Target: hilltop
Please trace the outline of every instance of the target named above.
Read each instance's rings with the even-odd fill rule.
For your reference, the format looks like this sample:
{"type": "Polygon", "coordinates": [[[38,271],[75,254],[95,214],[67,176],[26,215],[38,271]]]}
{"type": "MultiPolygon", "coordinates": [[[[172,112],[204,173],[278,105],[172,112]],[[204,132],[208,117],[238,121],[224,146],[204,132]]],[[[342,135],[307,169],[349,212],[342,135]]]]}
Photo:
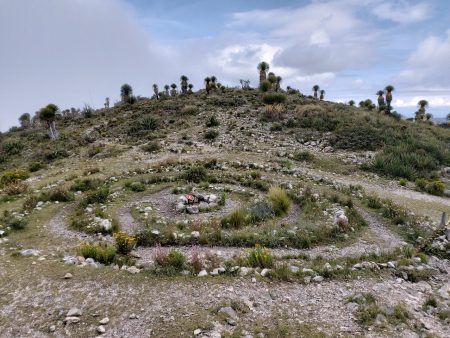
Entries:
{"type": "Polygon", "coordinates": [[[230,89],[218,86],[222,89],[124,101],[111,108],[60,111],[50,123],[38,119],[0,135],[0,219],[1,305],[4,310],[0,322],[1,336],[73,336],[238,337],[406,336],[449,336],[449,235],[447,220],[441,220],[442,212],[450,213],[450,129],[424,120],[408,121],[366,106],[356,107],[306,96],[292,89],[282,93],[265,93],[251,89],[230,89]]]}

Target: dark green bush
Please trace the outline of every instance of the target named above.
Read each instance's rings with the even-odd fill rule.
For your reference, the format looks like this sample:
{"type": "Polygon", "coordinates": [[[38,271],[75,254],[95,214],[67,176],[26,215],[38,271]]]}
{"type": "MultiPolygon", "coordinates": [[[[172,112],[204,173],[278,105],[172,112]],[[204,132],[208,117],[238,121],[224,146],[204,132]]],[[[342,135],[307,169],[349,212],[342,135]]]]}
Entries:
{"type": "Polygon", "coordinates": [[[94,190],[100,187],[102,183],[103,182],[99,179],[92,179],[86,178],[88,179],[76,179],[74,183],[71,187],[70,189],[73,191],[79,191],[86,192],[84,191],[94,190]]]}
{"type": "Polygon", "coordinates": [[[74,193],[62,187],[59,187],[55,189],[43,192],[39,197],[39,200],[43,201],[62,202],[66,202],[73,201],[75,198],[74,193]]]}
{"type": "Polygon", "coordinates": [[[266,104],[272,105],[273,104],[280,104],[285,102],[286,100],[286,95],[279,93],[266,93],[263,98],[263,102],[266,104]]]}
{"type": "Polygon", "coordinates": [[[311,152],[307,151],[302,151],[294,154],[294,159],[298,161],[305,162],[310,162],[314,160],[315,159],[314,155],[311,152]]]}
{"type": "Polygon", "coordinates": [[[103,187],[91,192],[90,192],[82,199],[81,204],[84,208],[85,207],[90,204],[95,204],[97,203],[102,204],[106,204],[110,191],[108,187],[103,187]]]}
{"type": "Polygon", "coordinates": [[[160,149],[160,146],[158,142],[154,141],[155,142],[150,142],[145,145],[141,146],[141,148],[143,151],[151,153],[156,152],[160,149]]]}
{"type": "Polygon", "coordinates": [[[216,116],[214,115],[212,115],[206,122],[206,126],[209,127],[216,127],[220,125],[220,123],[216,116]]]}
{"type": "Polygon", "coordinates": [[[251,206],[249,210],[250,216],[252,222],[255,223],[261,222],[274,216],[275,214],[273,209],[271,205],[265,201],[258,201],[260,202],[256,202],[253,206],[251,206]]]}
{"type": "Polygon", "coordinates": [[[3,142],[1,146],[4,153],[8,155],[16,155],[20,153],[23,150],[24,146],[20,141],[12,140],[7,141],[3,142]]]}
{"type": "Polygon", "coordinates": [[[204,138],[208,140],[214,140],[219,136],[219,132],[216,130],[206,130],[204,134],[204,138]]]}
{"type": "Polygon", "coordinates": [[[380,132],[372,127],[359,126],[348,126],[341,129],[336,132],[336,138],[335,147],[340,149],[355,150],[375,150],[379,149],[382,145],[382,137],[380,132]]]}
{"type": "Polygon", "coordinates": [[[31,172],[35,172],[45,168],[45,166],[42,162],[38,162],[34,161],[36,162],[31,162],[28,167],[28,170],[31,172]]]}
{"type": "Polygon", "coordinates": [[[207,179],[207,173],[206,169],[202,166],[193,166],[188,169],[187,169],[183,175],[183,178],[188,181],[198,183],[207,179]]]}

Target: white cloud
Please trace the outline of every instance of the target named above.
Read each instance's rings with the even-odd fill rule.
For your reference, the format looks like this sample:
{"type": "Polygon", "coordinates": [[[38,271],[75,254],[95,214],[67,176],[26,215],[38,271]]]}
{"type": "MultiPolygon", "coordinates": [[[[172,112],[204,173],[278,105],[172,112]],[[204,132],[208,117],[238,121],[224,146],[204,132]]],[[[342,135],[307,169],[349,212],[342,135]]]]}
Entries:
{"type": "Polygon", "coordinates": [[[408,96],[404,96],[398,99],[394,99],[394,107],[401,107],[399,108],[408,107],[417,107],[419,101],[424,99],[429,102],[430,107],[450,107],[450,95],[437,96],[432,94],[423,94],[425,95],[408,96]]]}
{"type": "Polygon", "coordinates": [[[356,1],[343,0],[328,2],[315,2],[299,8],[286,8],[270,10],[254,10],[246,12],[236,13],[232,16],[234,20],[231,27],[252,28],[263,30],[265,34],[260,38],[264,41],[277,41],[280,48],[273,60],[274,65],[279,67],[295,69],[298,76],[304,76],[325,73],[335,73],[350,68],[369,65],[375,60],[376,50],[371,46],[379,34],[378,30],[359,19],[356,12],[361,4],[356,1]]]}
{"type": "Polygon", "coordinates": [[[401,0],[397,2],[384,2],[379,4],[374,8],[373,13],[380,18],[402,24],[409,24],[419,22],[425,20],[429,18],[431,14],[431,10],[430,5],[424,2],[413,4],[408,1],[401,0]]]}
{"type": "Polygon", "coordinates": [[[450,28],[443,38],[434,36],[430,36],[419,43],[415,51],[410,56],[408,62],[408,67],[399,74],[398,80],[403,83],[407,83],[416,88],[432,88],[450,89],[450,28]]]}

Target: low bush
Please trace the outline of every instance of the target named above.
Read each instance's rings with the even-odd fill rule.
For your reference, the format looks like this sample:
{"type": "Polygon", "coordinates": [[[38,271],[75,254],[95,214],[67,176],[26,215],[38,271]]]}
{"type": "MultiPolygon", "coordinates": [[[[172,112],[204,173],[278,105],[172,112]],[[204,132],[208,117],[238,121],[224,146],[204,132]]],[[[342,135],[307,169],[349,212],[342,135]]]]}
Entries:
{"type": "Polygon", "coordinates": [[[273,257],[269,251],[259,245],[256,245],[255,248],[247,251],[247,262],[249,266],[256,268],[256,267],[263,268],[269,268],[273,267],[274,263],[274,261],[273,257]]]}
{"type": "Polygon", "coordinates": [[[5,227],[9,227],[14,230],[21,230],[25,228],[27,226],[28,222],[26,218],[21,215],[17,215],[12,213],[12,212],[5,210],[0,218],[0,224],[1,224],[5,227]]]}
{"type": "Polygon", "coordinates": [[[420,178],[416,180],[416,186],[419,190],[424,191],[430,194],[439,196],[443,196],[445,191],[445,185],[442,181],[438,180],[427,180],[423,178],[420,178]]]}
{"type": "Polygon", "coordinates": [[[38,162],[34,161],[36,162],[31,162],[28,167],[28,170],[31,172],[36,172],[40,170],[45,168],[46,167],[42,162],[38,162]]]}
{"type": "Polygon", "coordinates": [[[212,129],[213,130],[208,130],[204,132],[204,138],[207,140],[215,140],[219,135],[219,131],[212,129]]]}
{"type": "Polygon", "coordinates": [[[291,201],[286,191],[279,187],[271,187],[269,190],[268,194],[268,198],[272,205],[275,215],[280,216],[287,214],[291,206],[291,201]]]}
{"type": "Polygon", "coordinates": [[[380,132],[376,129],[372,127],[362,127],[357,125],[355,126],[348,126],[341,129],[337,131],[336,136],[335,147],[340,149],[353,150],[375,150],[379,149],[382,145],[382,136],[380,132]]]}
{"type": "Polygon", "coordinates": [[[186,258],[180,251],[173,249],[168,253],[165,249],[163,249],[159,246],[158,246],[153,257],[156,264],[161,267],[166,268],[172,268],[178,271],[182,270],[185,266],[186,262],[186,258]]]}
{"type": "Polygon", "coordinates": [[[193,105],[187,105],[180,110],[180,114],[183,115],[196,115],[199,111],[198,107],[193,105]]]}
{"type": "Polygon", "coordinates": [[[274,216],[274,211],[271,205],[265,201],[259,201],[252,205],[249,210],[250,216],[252,222],[255,223],[261,222],[274,216]]]}
{"type": "Polygon", "coordinates": [[[3,151],[6,155],[14,155],[21,154],[19,153],[23,150],[24,146],[20,141],[14,140],[10,140],[2,143],[1,147],[3,151]]]}
{"type": "Polygon", "coordinates": [[[62,187],[58,187],[58,188],[52,190],[46,191],[40,194],[39,199],[41,201],[62,202],[69,202],[74,200],[75,199],[75,195],[70,191],[62,187]]]}
{"type": "Polygon", "coordinates": [[[275,104],[281,104],[285,102],[287,97],[286,96],[286,95],[279,93],[266,93],[263,98],[263,102],[266,104],[270,105],[275,104]]]}
{"type": "Polygon", "coordinates": [[[8,195],[11,196],[23,194],[27,192],[29,187],[27,183],[20,181],[16,181],[18,182],[12,182],[8,184],[6,184],[3,188],[4,192],[8,195]]]}
{"type": "Polygon", "coordinates": [[[114,236],[116,249],[119,254],[127,255],[132,251],[136,244],[136,237],[128,235],[127,233],[120,231],[115,233],[114,232],[113,238],[114,236]]]}
{"type": "Polygon", "coordinates": [[[146,185],[141,182],[127,182],[125,185],[126,187],[135,192],[142,192],[146,190],[146,185]]]}
{"type": "Polygon", "coordinates": [[[108,265],[115,261],[116,254],[116,250],[114,247],[104,243],[99,243],[93,244],[84,242],[78,247],[77,251],[79,255],[85,258],[91,258],[100,263],[108,265]]]}
{"type": "Polygon", "coordinates": [[[315,158],[315,157],[311,152],[307,151],[302,151],[294,154],[294,159],[301,162],[310,162],[314,160],[315,158]]]}
{"type": "Polygon", "coordinates": [[[220,125],[220,123],[216,116],[215,115],[211,115],[213,116],[210,116],[206,122],[206,127],[216,127],[220,125]]]}
{"type": "Polygon", "coordinates": [[[158,152],[156,151],[160,150],[160,146],[158,142],[150,142],[145,145],[141,146],[141,149],[146,152],[151,153],[158,152]]]}
{"type": "Polygon", "coordinates": [[[243,208],[235,210],[228,215],[222,218],[221,223],[224,228],[240,228],[248,224],[249,220],[249,216],[247,212],[248,211],[243,208]]]}
{"type": "Polygon", "coordinates": [[[202,166],[193,166],[189,168],[188,168],[183,175],[183,178],[188,181],[196,183],[200,183],[202,181],[206,181],[207,179],[207,173],[206,169],[202,166]]]}
{"type": "Polygon", "coordinates": [[[15,170],[9,171],[8,171],[2,174],[0,178],[0,187],[4,186],[8,184],[13,183],[20,181],[22,181],[28,178],[29,178],[29,173],[26,171],[18,169],[15,170]]]}
{"type": "Polygon", "coordinates": [[[74,191],[78,191],[85,192],[90,190],[94,190],[100,187],[102,183],[103,182],[99,179],[92,179],[89,178],[85,179],[76,179],[72,186],[71,186],[70,190],[74,191]]]}
{"type": "Polygon", "coordinates": [[[103,187],[91,192],[90,192],[82,199],[81,204],[84,208],[90,204],[94,204],[98,203],[100,204],[104,204],[107,202],[110,192],[109,188],[107,187],[103,187]]]}

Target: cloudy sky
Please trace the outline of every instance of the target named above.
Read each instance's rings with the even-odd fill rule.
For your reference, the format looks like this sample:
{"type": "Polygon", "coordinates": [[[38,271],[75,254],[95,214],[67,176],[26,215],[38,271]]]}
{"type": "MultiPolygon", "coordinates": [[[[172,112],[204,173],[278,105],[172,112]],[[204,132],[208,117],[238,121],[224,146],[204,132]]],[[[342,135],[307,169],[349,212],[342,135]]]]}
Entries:
{"type": "Polygon", "coordinates": [[[337,101],[376,99],[375,92],[389,84],[395,85],[394,107],[405,115],[413,115],[418,100],[424,98],[430,102],[430,112],[437,116],[446,116],[450,111],[450,1],[444,0],[283,0],[190,0],[0,0],[0,131],[16,125],[18,116],[25,112],[32,114],[41,107],[52,101],[62,108],[81,107],[85,104],[101,107],[106,96],[113,102],[119,99],[119,88],[124,83],[131,83],[136,95],[150,96],[153,82],[162,86],[178,81],[181,74],[186,74],[198,90],[202,84],[202,79],[208,75],[216,75],[221,83],[231,86],[239,85],[239,79],[250,79],[253,85],[257,84],[256,64],[262,60],[269,62],[272,70],[283,77],[283,86],[289,85],[309,94],[314,83],[326,90],[327,99],[337,101]]]}

